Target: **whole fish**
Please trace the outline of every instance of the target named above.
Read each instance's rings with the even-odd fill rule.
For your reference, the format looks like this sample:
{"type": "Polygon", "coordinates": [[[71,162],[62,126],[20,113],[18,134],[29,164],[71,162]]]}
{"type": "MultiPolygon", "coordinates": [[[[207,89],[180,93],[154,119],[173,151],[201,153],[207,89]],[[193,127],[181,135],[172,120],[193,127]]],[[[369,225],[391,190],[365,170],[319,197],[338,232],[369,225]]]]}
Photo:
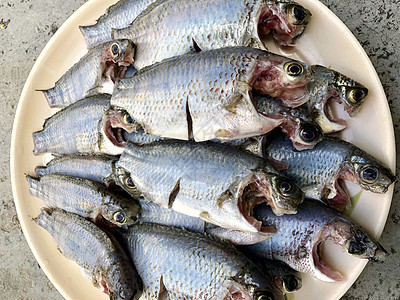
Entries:
{"type": "Polygon", "coordinates": [[[257,203],[266,202],[273,207],[275,214],[295,213],[298,205],[302,202],[303,198],[302,192],[289,180],[282,176],[263,159],[250,153],[226,145],[215,143],[201,143],[177,141],[162,141],[140,146],[128,143],[118,162],[118,168],[126,170],[119,173],[118,178],[121,185],[127,189],[131,186],[140,191],[145,199],[160,205],[191,216],[198,217],[206,221],[225,228],[254,232],[268,230],[270,228],[260,228],[251,215],[252,209],[257,203]]]}
{"type": "Polygon", "coordinates": [[[381,245],[372,238],[359,226],[355,224],[347,217],[343,215],[338,211],[319,202],[311,200],[306,200],[299,206],[297,214],[293,215],[286,215],[279,217],[275,216],[272,211],[268,206],[262,204],[255,207],[254,212],[257,219],[268,225],[274,225],[277,229],[277,233],[269,239],[263,242],[257,244],[246,246],[242,246],[245,251],[259,257],[279,260],[284,262],[297,271],[307,273],[321,280],[330,282],[343,280],[343,275],[326,264],[321,256],[321,246],[326,240],[330,240],[334,243],[341,246],[343,250],[353,256],[374,261],[380,261],[386,257],[387,252],[383,249],[381,245]]]}
{"type": "Polygon", "coordinates": [[[250,46],[265,49],[262,39],[272,31],[272,36],[285,46],[293,45],[293,40],[302,34],[311,16],[310,12],[295,2],[289,1],[241,0],[237,1],[219,0],[158,0],[151,5],[138,16],[128,28],[113,30],[112,35],[114,39],[129,39],[135,44],[136,50],[134,65],[137,70],[168,58],[192,52],[196,52],[227,47],[242,46],[250,46]]]}
{"type": "Polygon", "coordinates": [[[116,40],[98,46],[92,49],[73,66],[56,82],[54,87],[44,91],[47,100],[50,107],[65,107],[85,97],[101,93],[112,93],[115,80],[119,77],[124,77],[125,68],[132,63],[134,55],[134,49],[130,41],[126,40],[116,40]]]}
{"type": "Polygon", "coordinates": [[[280,134],[271,134],[265,141],[263,155],[267,160],[289,178],[296,182],[308,198],[325,201],[330,205],[342,210],[349,201],[349,196],[342,180],[348,180],[357,184],[364,189],[376,193],[385,193],[390,185],[397,179],[390,170],[376,159],[361,149],[352,144],[333,136],[326,136],[312,149],[305,150],[300,152],[293,149],[291,145],[291,141],[284,135],[280,134]]]}
{"type": "Polygon", "coordinates": [[[140,207],[136,201],[115,194],[109,191],[106,187],[99,183],[80,178],[58,175],[45,175],[39,178],[26,177],[29,184],[29,188],[30,194],[44,201],[47,206],[53,208],[59,208],[92,220],[97,223],[100,217],[112,224],[125,227],[136,222],[140,207]]]}
{"type": "Polygon", "coordinates": [[[58,248],[66,258],[75,262],[84,269],[85,274],[93,285],[103,289],[105,293],[109,295],[110,299],[119,300],[124,300],[139,299],[142,291],[142,283],[137,273],[128,257],[122,252],[120,247],[95,225],[81,217],[61,210],[53,209],[43,208],[40,216],[36,219],[36,223],[45,229],[53,238],[58,248]]]}
{"type": "Polygon", "coordinates": [[[133,261],[143,282],[143,290],[142,299],[236,299],[251,300],[272,299],[276,300],[283,299],[283,295],[270,279],[261,272],[259,268],[231,245],[205,235],[176,228],[152,224],[132,225],[127,232],[122,232],[121,242],[130,254],[133,261]]]}
{"type": "Polygon", "coordinates": [[[109,7],[104,15],[99,18],[94,25],[86,26],[80,26],[80,29],[83,35],[89,49],[99,45],[113,40],[111,34],[112,28],[119,29],[124,28],[130,25],[135,18],[152,3],[156,0],[121,0],[109,7]]]}
{"type": "Polygon", "coordinates": [[[132,131],[135,128],[123,121],[123,113],[119,111],[106,112],[110,110],[110,95],[103,94],[85,98],[61,110],[46,120],[41,131],[33,133],[34,147],[34,155],[49,152],[58,155],[67,155],[83,153],[102,153],[116,155],[121,153],[125,144],[122,135],[122,128],[132,131]]]}
{"type": "Polygon", "coordinates": [[[213,139],[228,140],[262,134],[281,124],[285,118],[281,116],[275,116],[269,117],[258,113],[251,98],[252,89],[264,94],[279,98],[283,101],[296,106],[307,100],[308,94],[307,85],[313,77],[306,64],[260,50],[249,48],[237,47],[221,49],[186,55],[170,59],[141,70],[133,78],[121,79],[116,83],[111,102],[113,106],[126,110],[130,117],[130,124],[141,125],[146,133],[165,137],[188,140],[192,134],[196,141],[201,141],[213,139]]]}
{"type": "Polygon", "coordinates": [[[322,128],[325,133],[330,133],[342,130],[346,127],[346,122],[334,116],[329,106],[330,102],[335,101],[343,104],[345,109],[350,116],[354,116],[359,111],[362,104],[365,100],[368,94],[368,89],[361,84],[350,78],[334,70],[318,65],[313,65],[311,68],[315,75],[313,81],[309,83],[309,101],[305,104],[308,106],[309,112],[322,128]]]}

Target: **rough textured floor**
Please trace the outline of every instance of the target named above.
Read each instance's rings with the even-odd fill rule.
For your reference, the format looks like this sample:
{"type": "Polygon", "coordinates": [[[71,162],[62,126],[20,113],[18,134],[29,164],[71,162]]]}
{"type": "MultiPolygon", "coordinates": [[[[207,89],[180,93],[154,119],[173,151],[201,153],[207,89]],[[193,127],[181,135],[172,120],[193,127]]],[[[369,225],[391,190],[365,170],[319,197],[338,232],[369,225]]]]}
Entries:
{"type": "MultiPolygon", "coordinates": [[[[31,252],[20,229],[13,202],[9,170],[9,151],[12,126],[15,111],[22,88],[28,74],[40,52],[61,24],[78,8],[86,1],[82,0],[57,1],[52,0],[1,0],[0,5],[0,99],[2,115],[0,119],[0,126],[5,135],[0,141],[0,293],[0,299],[63,299],[40,269],[31,252]]],[[[364,0],[322,0],[349,28],[361,43],[368,54],[379,75],[387,95],[392,112],[396,137],[399,133],[400,115],[400,104],[398,100],[400,93],[400,60],[398,48],[400,42],[399,27],[400,19],[399,0],[384,0],[380,1],[364,0]]],[[[399,228],[400,216],[400,199],[397,186],[386,226],[381,239],[382,244],[392,253],[384,264],[369,264],[356,282],[343,298],[348,300],[359,299],[400,299],[400,232],[399,228]]]]}

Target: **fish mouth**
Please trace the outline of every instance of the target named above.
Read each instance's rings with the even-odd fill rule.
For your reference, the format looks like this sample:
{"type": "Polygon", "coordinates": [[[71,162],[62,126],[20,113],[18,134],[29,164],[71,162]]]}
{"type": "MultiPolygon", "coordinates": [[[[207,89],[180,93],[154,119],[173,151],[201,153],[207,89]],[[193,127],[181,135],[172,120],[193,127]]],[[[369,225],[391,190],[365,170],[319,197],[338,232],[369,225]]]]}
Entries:
{"type": "Polygon", "coordinates": [[[312,116],[313,118],[318,124],[322,129],[324,133],[329,133],[338,132],[346,128],[347,124],[345,120],[338,117],[334,115],[333,108],[334,103],[338,103],[340,104],[344,102],[337,96],[330,96],[324,103],[322,109],[317,108],[313,111],[312,116]]]}
{"type": "Polygon", "coordinates": [[[318,270],[321,274],[317,275],[317,278],[328,282],[338,281],[342,281],[344,278],[342,274],[326,264],[326,262],[322,259],[323,255],[323,248],[324,238],[320,237],[319,241],[315,244],[312,250],[312,257],[315,270],[318,270]]]}
{"type": "Polygon", "coordinates": [[[126,141],[123,134],[124,129],[117,127],[113,127],[112,122],[109,118],[106,118],[105,122],[104,123],[103,128],[106,138],[114,145],[118,147],[125,147],[127,142],[126,141]]]}

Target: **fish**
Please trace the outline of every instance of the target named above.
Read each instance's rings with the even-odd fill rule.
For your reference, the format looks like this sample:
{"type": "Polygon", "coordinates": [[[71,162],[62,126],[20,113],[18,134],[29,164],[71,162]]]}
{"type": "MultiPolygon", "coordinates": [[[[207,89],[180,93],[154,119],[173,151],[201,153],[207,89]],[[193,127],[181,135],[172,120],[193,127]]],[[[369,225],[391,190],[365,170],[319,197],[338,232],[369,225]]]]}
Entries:
{"type": "Polygon", "coordinates": [[[318,65],[314,65],[309,68],[313,70],[315,75],[313,80],[309,84],[309,99],[306,103],[310,114],[320,126],[326,134],[340,131],[347,127],[345,121],[334,116],[329,104],[334,101],[336,102],[343,103],[345,111],[352,117],[359,112],[368,95],[368,89],[360,83],[352,79],[341,73],[326,67],[318,65]]]}
{"type": "Polygon", "coordinates": [[[318,279],[328,282],[340,281],[344,279],[342,274],[329,266],[323,261],[322,252],[322,246],[325,241],[329,240],[336,244],[341,246],[342,250],[355,257],[372,261],[383,261],[387,255],[386,250],[374,239],[367,234],[364,229],[357,225],[347,217],[338,211],[315,200],[306,199],[299,207],[296,215],[284,215],[277,218],[268,206],[262,204],[258,205],[254,208],[254,213],[256,218],[266,224],[276,226],[277,232],[274,236],[267,240],[257,244],[245,246],[239,246],[247,252],[257,257],[279,260],[287,264],[292,268],[300,272],[307,273],[318,279]]]}
{"type": "Polygon", "coordinates": [[[255,95],[254,100],[258,112],[267,115],[272,115],[283,116],[285,120],[280,125],[281,131],[288,135],[293,144],[293,147],[297,150],[311,149],[323,138],[323,131],[319,125],[315,122],[310,114],[307,106],[305,105],[293,108],[284,106],[280,100],[280,99],[271,97],[266,95],[255,95]]]}
{"type": "Polygon", "coordinates": [[[112,155],[119,155],[122,151],[126,143],[122,137],[122,130],[126,129],[130,131],[134,130],[135,128],[123,121],[123,112],[116,110],[110,113],[110,95],[105,94],[95,95],[96,96],[87,97],[59,111],[44,121],[43,129],[33,133],[34,149],[34,154],[51,153],[55,155],[91,154],[102,153],[112,155]]]}
{"type": "Polygon", "coordinates": [[[141,70],[131,78],[117,80],[111,100],[112,106],[126,111],[129,115],[131,124],[143,128],[145,133],[169,138],[188,140],[192,135],[195,141],[218,139],[223,141],[263,134],[278,126],[284,121],[284,117],[270,116],[258,113],[251,98],[251,93],[253,89],[262,94],[278,97],[287,103],[299,105],[306,101],[308,96],[307,84],[313,79],[307,65],[298,61],[260,50],[242,47],[235,47],[201,52],[169,59],[141,70]]]}
{"type": "Polygon", "coordinates": [[[75,64],[56,82],[54,87],[43,91],[50,107],[65,107],[87,96],[92,96],[96,94],[105,93],[112,94],[114,83],[117,78],[124,77],[125,69],[133,62],[134,52],[134,48],[131,42],[127,40],[115,40],[115,41],[104,43],[90,50],[75,64]]]}
{"type": "Polygon", "coordinates": [[[158,0],[149,6],[126,28],[112,30],[112,38],[117,39],[129,39],[134,43],[136,50],[135,60],[133,64],[138,70],[168,58],[192,52],[197,52],[227,47],[242,46],[256,47],[265,50],[263,38],[270,33],[281,45],[290,46],[294,44],[294,40],[302,34],[312,14],[305,8],[295,2],[289,1],[241,0],[237,1],[215,0],[204,1],[194,0],[158,0]]]}
{"type": "Polygon", "coordinates": [[[121,251],[121,247],[116,243],[115,239],[111,238],[104,232],[91,222],[77,215],[57,209],[42,208],[41,213],[35,220],[37,224],[43,228],[51,235],[60,251],[66,258],[75,262],[84,269],[84,273],[89,281],[95,286],[102,289],[111,299],[120,300],[134,300],[140,298],[143,288],[141,280],[138,274],[127,255],[121,251]]]}
{"type": "Polygon", "coordinates": [[[261,228],[251,215],[253,206],[262,202],[268,202],[276,214],[295,213],[298,206],[303,201],[303,195],[299,188],[273,168],[263,159],[250,153],[223,144],[207,142],[203,143],[187,142],[177,140],[155,142],[147,145],[138,146],[128,142],[117,164],[119,185],[124,186],[127,190],[131,186],[140,191],[144,199],[181,213],[200,218],[208,222],[225,228],[253,232],[268,232],[269,228],[261,228]]]}
{"type": "Polygon", "coordinates": [[[106,11],[106,13],[99,18],[94,25],[83,26],[79,26],[82,34],[89,49],[96,47],[97,45],[112,41],[113,39],[111,35],[112,29],[121,29],[129,26],[136,17],[151,4],[156,0],[121,0],[109,7],[106,11]]]}
{"type": "Polygon", "coordinates": [[[285,135],[278,133],[272,133],[265,141],[263,148],[263,156],[273,165],[289,178],[296,182],[306,197],[322,201],[342,211],[348,202],[349,204],[349,194],[344,184],[343,180],[347,180],[359,185],[362,189],[375,193],[386,193],[389,187],[396,181],[396,177],[388,167],[358,147],[335,136],[326,136],[312,149],[297,151],[291,147],[291,142],[285,135]]]}
{"type": "Polygon", "coordinates": [[[115,183],[115,165],[118,159],[117,157],[108,155],[72,155],[70,156],[63,156],[54,158],[44,166],[39,166],[35,168],[36,176],[41,177],[45,175],[62,175],[86,179],[103,184],[108,187],[114,183],[115,183]]]}
{"type": "Polygon", "coordinates": [[[106,220],[110,224],[124,228],[137,222],[137,217],[140,211],[140,206],[136,201],[111,192],[102,184],[85,179],[59,175],[47,175],[37,178],[32,177],[28,175],[26,178],[29,184],[29,191],[31,195],[43,200],[48,207],[62,209],[68,212],[74,213],[98,223],[100,218],[106,220]]]}
{"type": "Polygon", "coordinates": [[[276,300],[284,298],[278,287],[274,286],[272,280],[265,276],[258,267],[228,243],[205,235],[177,228],[153,224],[132,225],[127,231],[121,232],[118,239],[130,255],[143,282],[143,290],[142,299],[238,299],[251,300],[272,299],[276,300]]]}

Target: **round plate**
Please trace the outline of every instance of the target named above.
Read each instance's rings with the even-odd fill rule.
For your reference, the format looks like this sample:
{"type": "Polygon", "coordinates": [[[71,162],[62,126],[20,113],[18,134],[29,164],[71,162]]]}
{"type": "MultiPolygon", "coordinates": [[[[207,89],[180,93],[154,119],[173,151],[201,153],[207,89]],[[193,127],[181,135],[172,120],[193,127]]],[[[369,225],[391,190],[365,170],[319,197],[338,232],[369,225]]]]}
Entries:
{"type": "MultiPolygon", "coordinates": [[[[33,218],[39,215],[43,202],[29,195],[28,185],[25,178],[25,174],[34,174],[35,167],[44,164],[50,156],[33,156],[32,132],[40,130],[45,119],[56,111],[49,108],[42,92],[36,91],[53,87],[54,83],[76,62],[86,53],[86,46],[78,26],[93,24],[98,17],[104,13],[106,8],[116,2],[112,0],[90,0],[70,17],[56,33],[44,49],[32,69],[24,87],[18,106],[13,129],[11,149],[11,175],[14,198],[20,222],[27,241],[41,267],[60,293],[67,299],[107,299],[106,295],[92,286],[90,282],[84,280],[77,265],[62,256],[48,233],[34,222],[33,218]]],[[[372,65],[366,54],[356,39],[340,20],[327,8],[317,0],[300,0],[299,2],[312,12],[312,20],[294,49],[288,50],[277,49],[272,41],[269,42],[269,50],[300,59],[308,63],[325,65],[341,72],[364,84],[369,90],[369,95],[359,114],[348,121],[348,128],[341,133],[342,137],[370,153],[394,170],[395,166],[395,148],[393,127],[390,112],[382,86],[372,65]]],[[[296,299],[339,299],[355,281],[367,263],[341,252],[341,248],[328,242],[325,248],[324,259],[332,266],[344,274],[346,280],[335,283],[326,283],[303,275],[303,289],[290,296],[296,299]]],[[[374,237],[379,238],[386,221],[393,193],[393,185],[385,195],[379,195],[364,191],[351,215],[354,220],[361,225],[374,237]]],[[[357,186],[348,185],[352,195],[357,194],[360,190],[357,186]]],[[[341,106],[338,111],[343,111],[341,106]]]]}

